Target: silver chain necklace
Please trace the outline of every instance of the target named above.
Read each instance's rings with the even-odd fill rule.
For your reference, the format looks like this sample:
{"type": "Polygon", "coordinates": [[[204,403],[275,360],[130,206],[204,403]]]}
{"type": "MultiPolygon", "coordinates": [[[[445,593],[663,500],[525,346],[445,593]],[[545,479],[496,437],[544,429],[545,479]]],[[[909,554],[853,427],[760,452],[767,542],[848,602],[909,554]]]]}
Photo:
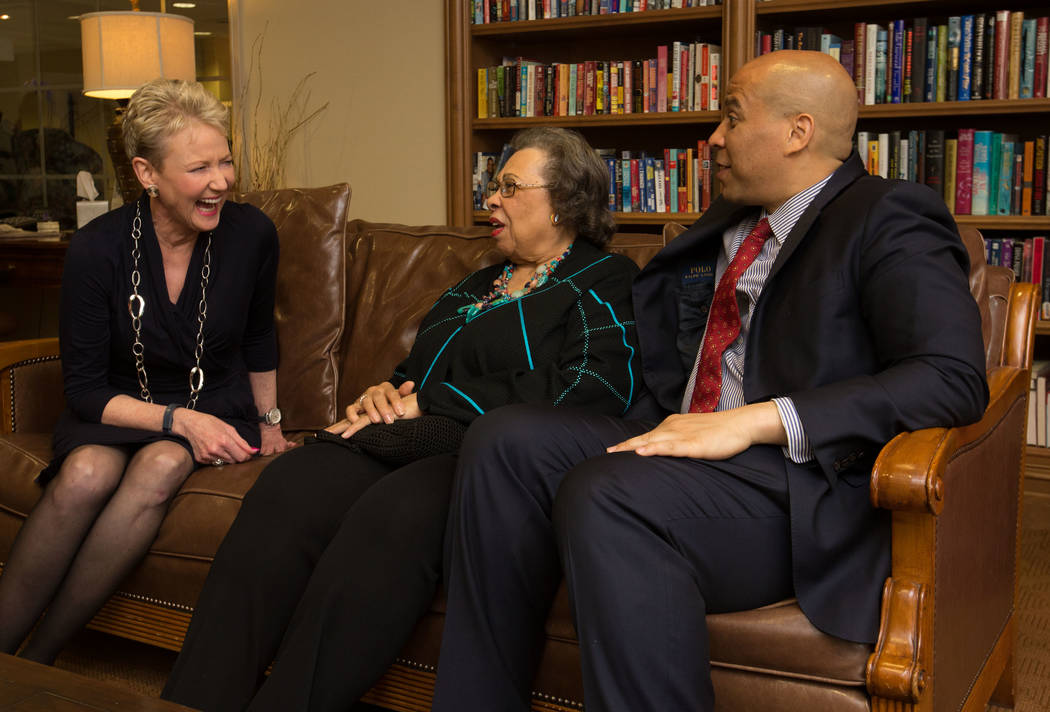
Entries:
{"type": "MultiPolygon", "coordinates": [[[[131,349],[134,358],[140,390],[140,396],[145,402],[152,403],[152,398],[148,385],[148,378],[144,363],[144,347],[141,341],[141,318],[145,311],[146,305],[145,299],[137,292],[141,279],[138,265],[141,254],[139,246],[142,225],[140,204],[136,201],[136,210],[131,233],[133,244],[131,255],[134,263],[131,278],[132,292],[128,299],[128,307],[134,332],[134,341],[131,349]]],[[[206,290],[210,275],[210,251],[212,232],[208,233],[201,271],[201,297],[198,307],[198,331],[195,350],[196,365],[189,372],[190,397],[186,407],[190,409],[195,409],[199,393],[204,386],[204,372],[201,366],[201,360],[204,350],[203,329],[207,314],[206,290]]]]}

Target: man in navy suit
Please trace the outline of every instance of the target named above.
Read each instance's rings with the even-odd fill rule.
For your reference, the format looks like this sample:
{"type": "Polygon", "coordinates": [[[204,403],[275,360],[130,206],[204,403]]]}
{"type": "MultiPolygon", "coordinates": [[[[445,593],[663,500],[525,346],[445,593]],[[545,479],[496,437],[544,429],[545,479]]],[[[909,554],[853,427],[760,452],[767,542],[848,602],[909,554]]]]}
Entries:
{"type": "Polygon", "coordinates": [[[634,282],[634,299],[646,393],[625,420],[531,407],[502,408],[477,420],[463,445],[446,540],[447,613],[433,710],[526,710],[543,639],[543,626],[564,567],[580,643],[587,711],[708,710],[713,708],[705,614],[758,607],[794,595],[815,626],[842,639],[874,641],[881,586],[889,570],[889,520],[869,504],[868,477],[878,451],[897,433],[926,427],[963,425],[980,419],[988,400],[979,312],[968,290],[968,257],[942,200],[925,186],[869,176],[851,148],[857,113],[854,82],[836,61],[818,52],[781,51],[748,62],[727,85],[723,120],[710,139],[723,192],[701,219],[654,257],[634,282]]]}

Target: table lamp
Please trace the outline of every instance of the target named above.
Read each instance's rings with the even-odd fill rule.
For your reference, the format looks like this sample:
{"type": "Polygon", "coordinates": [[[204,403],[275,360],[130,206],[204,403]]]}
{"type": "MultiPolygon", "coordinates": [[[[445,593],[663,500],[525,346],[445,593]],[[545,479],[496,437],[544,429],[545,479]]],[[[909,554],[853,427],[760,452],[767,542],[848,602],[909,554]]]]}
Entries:
{"type": "Polygon", "coordinates": [[[132,202],[142,192],[125,152],[121,126],[128,98],[144,83],[159,77],[192,81],[196,80],[193,25],[191,18],[162,12],[147,12],[138,11],[138,0],[131,0],[132,10],[87,13],[80,16],[83,66],[83,93],[87,96],[117,100],[115,119],[107,131],[107,144],[114,168],[118,187],[125,202],[132,202]]]}

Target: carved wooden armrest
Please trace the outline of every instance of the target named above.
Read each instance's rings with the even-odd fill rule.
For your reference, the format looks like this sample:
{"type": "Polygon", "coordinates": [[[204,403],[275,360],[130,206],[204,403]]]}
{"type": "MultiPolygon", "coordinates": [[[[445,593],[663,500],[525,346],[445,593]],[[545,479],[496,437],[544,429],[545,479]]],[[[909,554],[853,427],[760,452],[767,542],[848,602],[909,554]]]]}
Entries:
{"type": "MultiPolygon", "coordinates": [[[[884,586],[879,638],[866,668],[867,687],[873,697],[890,701],[891,705],[919,703],[930,681],[932,661],[933,603],[935,560],[936,519],[943,511],[946,492],[954,483],[947,475],[949,464],[993,436],[1015,438],[1023,449],[1023,433],[1002,433],[1002,428],[1015,426],[1006,422],[1008,417],[1027,396],[1029,377],[1027,369],[1003,365],[988,372],[989,404],[980,422],[957,428],[932,428],[899,435],[890,442],[879,455],[871,475],[871,499],[874,506],[893,511],[893,571],[884,586]]],[[[872,709],[890,709],[874,703],[872,709]]]]}

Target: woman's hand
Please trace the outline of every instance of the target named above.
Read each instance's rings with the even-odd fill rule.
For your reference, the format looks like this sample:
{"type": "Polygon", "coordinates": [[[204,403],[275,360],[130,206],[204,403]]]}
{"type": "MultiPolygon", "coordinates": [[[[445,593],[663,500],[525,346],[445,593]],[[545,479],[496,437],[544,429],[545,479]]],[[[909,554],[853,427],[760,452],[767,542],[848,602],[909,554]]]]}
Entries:
{"type": "Polygon", "coordinates": [[[234,428],[215,416],[184,408],[174,410],[172,431],[188,440],[192,448],[195,461],[204,464],[215,464],[216,460],[221,460],[225,463],[245,462],[259,451],[250,446],[237,432],[234,428]]]}
{"type": "Polygon", "coordinates": [[[413,381],[407,381],[395,389],[391,383],[387,382],[368,388],[362,396],[346,408],[346,418],[330,426],[326,430],[347,438],[369,424],[384,422],[388,424],[398,419],[409,419],[419,417],[422,413],[418,404],[413,381]]]}
{"type": "Polygon", "coordinates": [[[270,425],[260,424],[261,447],[259,453],[264,456],[278,454],[295,447],[295,443],[285,439],[280,424],[270,425]]]}

